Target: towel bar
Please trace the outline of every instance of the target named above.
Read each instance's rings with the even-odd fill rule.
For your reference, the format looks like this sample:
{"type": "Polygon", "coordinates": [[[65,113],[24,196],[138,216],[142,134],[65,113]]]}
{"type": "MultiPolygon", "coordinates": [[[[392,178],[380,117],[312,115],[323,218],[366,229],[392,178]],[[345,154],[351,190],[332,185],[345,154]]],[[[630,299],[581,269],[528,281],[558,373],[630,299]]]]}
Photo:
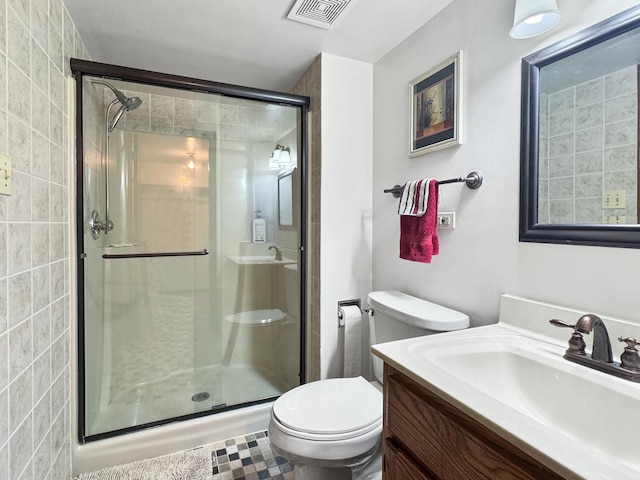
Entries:
{"type": "MultiPolygon", "coordinates": [[[[478,189],[482,185],[483,181],[483,177],[478,171],[473,171],[465,177],[460,177],[439,181],[437,185],[441,185],[453,183],[460,183],[464,182],[468,188],[473,189],[478,189]]],[[[392,193],[394,198],[400,198],[402,191],[402,185],[394,185],[394,187],[390,189],[385,189],[383,193],[392,193]]]]}

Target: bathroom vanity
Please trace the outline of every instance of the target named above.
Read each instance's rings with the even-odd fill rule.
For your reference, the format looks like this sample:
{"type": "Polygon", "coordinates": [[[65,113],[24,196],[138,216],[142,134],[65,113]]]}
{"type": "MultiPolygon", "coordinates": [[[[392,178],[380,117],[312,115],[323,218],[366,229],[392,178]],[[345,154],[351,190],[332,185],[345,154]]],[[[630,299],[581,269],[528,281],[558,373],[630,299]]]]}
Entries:
{"type": "MultiPolygon", "coordinates": [[[[573,325],[585,312],[503,294],[498,324],[375,345],[372,352],[384,361],[384,386],[383,468],[385,480],[406,479],[432,480],[469,478],[532,479],[598,479],[637,480],[640,476],[640,446],[637,441],[637,430],[630,426],[640,424],[640,384],[568,360],[565,356],[571,334],[570,329],[558,328],[550,323],[551,319],[573,325]]],[[[640,337],[640,325],[623,320],[602,316],[616,362],[626,346],[617,338],[640,337]]],[[[585,334],[586,356],[590,357],[593,334],[585,334]]]]}
{"type": "Polygon", "coordinates": [[[385,480],[405,480],[409,478],[419,480],[457,480],[461,478],[494,478],[520,480],[529,479],[562,479],[562,477],[437,395],[387,364],[385,364],[384,387],[383,471],[385,480]]]}

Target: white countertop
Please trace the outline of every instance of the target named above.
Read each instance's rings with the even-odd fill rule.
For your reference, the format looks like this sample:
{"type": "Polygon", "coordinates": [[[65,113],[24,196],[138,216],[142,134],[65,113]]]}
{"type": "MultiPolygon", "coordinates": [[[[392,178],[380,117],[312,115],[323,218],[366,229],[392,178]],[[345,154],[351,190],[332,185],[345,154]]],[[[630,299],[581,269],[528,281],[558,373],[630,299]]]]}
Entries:
{"type": "MultiPolygon", "coordinates": [[[[575,312],[557,307],[563,311],[553,311],[553,306],[538,303],[546,309],[541,320],[539,311],[529,319],[535,326],[530,331],[503,321],[493,325],[375,345],[371,348],[373,353],[390,365],[449,402],[557,473],[567,478],[627,480],[640,479],[640,439],[633,433],[638,431],[640,416],[640,384],[620,379],[570,362],[562,358],[571,331],[541,324],[551,318],[562,318],[571,321],[575,312]],[[595,401],[586,391],[575,392],[576,398],[557,397],[552,377],[546,382],[545,377],[521,379],[525,391],[535,389],[551,416],[540,418],[520,406],[512,407],[509,403],[517,404],[518,400],[510,402],[482,391],[429,361],[429,349],[446,348],[446,353],[464,354],[465,350],[474,351],[474,346],[492,344],[499,350],[503,341],[508,350],[529,349],[528,355],[539,355],[529,347],[539,348],[541,355],[561,373],[586,380],[578,383],[602,392],[610,388],[624,396],[626,406],[637,399],[639,408],[620,412],[606,411],[606,418],[622,419],[614,425],[600,425],[597,421],[608,404],[589,404],[595,401]],[[563,417],[552,419],[557,404],[557,416],[580,407],[578,421],[565,423],[572,432],[562,431],[563,417]],[[606,439],[613,438],[610,443],[598,445],[597,437],[601,428],[608,428],[606,439]],[[553,336],[540,335],[548,330],[553,336]]],[[[618,357],[621,348],[614,344],[614,357],[618,357]]],[[[507,297],[506,302],[524,301],[515,297],[507,297]]],[[[626,330],[623,323],[612,328],[626,330]]],[[[517,323],[528,323],[520,315],[517,323]]],[[[589,346],[592,339],[585,335],[585,340],[589,346]]],[[[513,314],[513,305],[505,310],[513,314]]],[[[516,394],[522,395],[522,387],[516,394]]]]}

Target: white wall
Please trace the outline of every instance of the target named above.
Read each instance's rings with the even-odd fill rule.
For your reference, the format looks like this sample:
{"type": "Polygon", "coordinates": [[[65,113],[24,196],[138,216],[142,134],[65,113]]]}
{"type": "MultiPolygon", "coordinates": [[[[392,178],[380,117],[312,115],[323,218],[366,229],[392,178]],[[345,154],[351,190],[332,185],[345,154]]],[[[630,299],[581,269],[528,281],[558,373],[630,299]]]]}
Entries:
{"type": "MultiPolygon", "coordinates": [[[[371,218],[372,154],[372,123],[373,65],[327,54],[323,54],[321,70],[322,98],[321,108],[322,112],[321,247],[321,378],[342,377],[343,348],[337,325],[337,301],[346,299],[360,298],[364,303],[371,286],[371,247],[372,231],[371,218]]],[[[364,373],[368,374],[368,347],[363,346],[364,373]]],[[[368,338],[366,323],[362,338],[368,338]]]]}
{"type": "Polygon", "coordinates": [[[522,243],[518,241],[520,113],[520,60],[525,56],[638,3],[634,1],[581,0],[557,0],[565,18],[555,30],[534,39],[513,41],[508,35],[513,19],[514,0],[457,0],[374,66],[373,289],[397,289],[441,303],[469,314],[474,325],[497,322],[499,294],[505,292],[577,308],[582,311],[602,312],[640,323],[640,299],[636,287],[640,279],[640,250],[611,248],[522,243]],[[465,133],[463,145],[408,159],[408,82],[459,50],[464,50],[465,133]],[[412,179],[426,177],[447,178],[465,175],[473,169],[484,173],[485,182],[479,190],[469,190],[461,184],[442,186],[440,211],[457,211],[456,230],[440,232],[440,254],[428,265],[398,259],[399,221],[396,211],[397,201],[382,190],[412,179]]]}

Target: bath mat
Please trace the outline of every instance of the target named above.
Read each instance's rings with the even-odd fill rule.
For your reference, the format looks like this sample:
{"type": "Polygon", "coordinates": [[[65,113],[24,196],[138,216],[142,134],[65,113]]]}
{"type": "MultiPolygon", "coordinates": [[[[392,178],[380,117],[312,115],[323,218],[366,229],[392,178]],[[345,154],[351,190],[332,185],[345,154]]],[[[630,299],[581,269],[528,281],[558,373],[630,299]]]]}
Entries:
{"type": "Polygon", "coordinates": [[[196,449],[120,465],[80,475],[76,480],[210,480],[212,476],[212,464],[210,451],[202,448],[196,449]]]}

